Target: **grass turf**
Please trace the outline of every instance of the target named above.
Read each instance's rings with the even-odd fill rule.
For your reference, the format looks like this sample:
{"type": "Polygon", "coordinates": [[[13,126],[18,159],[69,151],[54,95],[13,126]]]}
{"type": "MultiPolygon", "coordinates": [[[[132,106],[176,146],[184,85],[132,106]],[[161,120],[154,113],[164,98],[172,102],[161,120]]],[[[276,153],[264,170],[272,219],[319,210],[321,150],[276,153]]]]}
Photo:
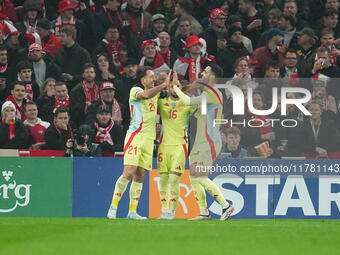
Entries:
{"type": "Polygon", "coordinates": [[[339,254],[340,242],[340,220],[290,220],[284,219],[262,220],[240,220],[232,219],[227,222],[221,222],[217,220],[205,221],[199,221],[176,220],[172,221],[156,220],[136,221],[123,219],[113,220],[94,218],[34,218],[0,217],[0,254],[40,254],[131,254],[155,254],[159,255],[168,254],[174,255],[181,254],[274,254],[339,254]]]}

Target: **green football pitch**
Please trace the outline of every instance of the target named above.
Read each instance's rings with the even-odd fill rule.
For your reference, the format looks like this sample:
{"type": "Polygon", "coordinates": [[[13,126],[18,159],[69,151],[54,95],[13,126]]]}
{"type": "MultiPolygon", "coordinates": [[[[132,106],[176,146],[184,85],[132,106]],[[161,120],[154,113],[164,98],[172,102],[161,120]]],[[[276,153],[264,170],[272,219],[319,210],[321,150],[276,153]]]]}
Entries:
{"type": "Polygon", "coordinates": [[[155,254],[159,255],[168,254],[174,255],[185,254],[231,254],[235,255],[242,254],[269,254],[273,255],[280,254],[339,254],[340,246],[340,220],[294,220],[278,219],[264,220],[232,219],[227,222],[221,222],[217,220],[201,221],[173,220],[175,221],[155,220],[136,221],[123,219],[113,220],[94,218],[34,218],[0,217],[0,254],[32,254],[36,255],[57,254],[63,255],[68,254],[118,254],[122,255],[129,254],[155,254]]]}

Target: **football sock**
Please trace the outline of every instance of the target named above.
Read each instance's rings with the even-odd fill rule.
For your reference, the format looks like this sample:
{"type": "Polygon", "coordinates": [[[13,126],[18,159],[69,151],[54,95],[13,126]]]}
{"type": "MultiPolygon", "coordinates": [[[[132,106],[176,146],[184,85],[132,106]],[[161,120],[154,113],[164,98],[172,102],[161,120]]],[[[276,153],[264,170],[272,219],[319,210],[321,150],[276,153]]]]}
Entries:
{"type": "Polygon", "coordinates": [[[193,191],[198,204],[200,210],[202,215],[206,215],[209,213],[205,214],[202,214],[202,212],[206,212],[203,210],[207,210],[206,194],[204,189],[202,185],[196,180],[199,178],[190,176],[190,179],[193,191]]]}
{"type": "Polygon", "coordinates": [[[167,173],[159,173],[160,177],[160,188],[159,192],[162,209],[162,212],[166,212],[169,208],[169,174],[167,173]]]}
{"type": "Polygon", "coordinates": [[[138,204],[142,189],[143,185],[143,183],[139,183],[134,181],[132,181],[129,194],[130,198],[129,214],[132,212],[136,212],[138,204]]]}
{"type": "Polygon", "coordinates": [[[212,181],[207,177],[198,177],[197,180],[211,196],[212,196],[221,204],[222,208],[225,208],[229,206],[229,204],[225,199],[222,193],[215,183],[212,181]]]}
{"type": "Polygon", "coordinates": [[[174,174],[170,174],[169,176],[170,192],[170,209],[174,211],[175,211],[177,206],[180,193],[179,180],[180,182],[180,176],[174,174]]]}
{"type": "Polygon", "coordinates": [[[117,208],[118,206],[118,204],[125,191],[126,188],[129,182],[129,180],[121,175],[118,179],[115,186],[114,193],[111,204],[110,208],[117,208]]]}

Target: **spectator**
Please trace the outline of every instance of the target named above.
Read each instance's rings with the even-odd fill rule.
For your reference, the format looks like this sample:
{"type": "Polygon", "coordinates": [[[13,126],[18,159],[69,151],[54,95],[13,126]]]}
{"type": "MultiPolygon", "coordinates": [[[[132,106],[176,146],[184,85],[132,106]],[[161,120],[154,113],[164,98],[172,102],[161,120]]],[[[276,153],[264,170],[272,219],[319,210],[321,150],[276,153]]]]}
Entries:
{"type": "Polygon", "coordinates": [[[125,108],[129,109],[129,96],[131,88],[137,84],[138,84],[138,82],[136,78],[136,74],[138,66],[138,63],[136,59],[130,58],[129,58],[126,63],[124,67],[124,72],[120,78],[120,79],[115,82],[116,90],[115,96],[120,104],[124,106],[125,108]]]}
{"type": "Polygon", "coordinates": [[[331,55],[331,59],[332,65],[336,66],[336,59],[339,54],[340,56],[340,52],[336,47],[334,43],[335,41],[334,35],[334,31],[332,29],[328,28],[323,28],[320,33],[320,37],[321,47],[325,47],[330,51],[331,55]]]}
{"type": "Polygon", "coordinates": [[[101,148],[103,152],[103,156],[113,156],[115,152],[119,152],[123,151],[123,133],[121,127],[114,123],[111,117],[111,112],[108,106],[102,105],[97,109],[96,120],[93,124],[93,127],[95,131],[94,142],[100,144],[101,148]]]}
{"type": "Polygon", "coordinates": [[[193,34],[192,33],[190,19],[187,18],[189,17],[181,17],[178,22],[179,23],[178,28],[179,26],[179,34],[175,37],[172,36],[174,39],[171,44],[171,47],[176,51],[177,55],[181,56],[182,58],[186,52],[186,38],[193,34]]]}
{"type": "Polygon", "coordinates": [[[45,139],[46,143],[45,148],[49,150],[64,150],[68,147],[69,150],[70,148],[69,144],[66,146],[70,141],[72,141],[73,136],[71,126],[70,128],[69,119],[70,119],[68,110],[64,107],[61,106],[55,111],[53,124],[48,127],[45,133],[45,139]]]}
{"type": "Polygon", "coordinates": [[[231,26],[228,30],[228,40],[227,47],[223,50],[219,51],[217,57],[217,63],[222,67],[224,75],[224,77],[231,78],[234,74],[233,66],[236,60],[240,57],[246,56],[250,54],[244,46],[242,42],[242,35],[241,28],[237,26],[231,26]]]}
{"type": "Polygon", "coordinates": [[[27,102],[27,103],[24,108],[25,108],[25,114],[27,118],[24,122],[24,124],[28,130],[29,135],[27,147],[28,145],[29,149],[35,150],[42,149],[45,144],[45,134],[46,130],[50,125],[50,123],[43,121],[39,118],[38,117],[38,111],[36,103],[32,102],[27,102]]]}
{"type": "Polygon", "coordinates": [[[151,31],[149,31],[144,35],[143,40],[146,40],[155,39],[158,37],[159,33],[166,31],[166,20],[164,15],[158,13],[152,16],[152,26],[151,31]]]}
{"type": "MultiPolygon", "coordinates": [[[[237,26],[241,28],[242,30],[242,19],[237,15],[233,15],[229,16],[226,23],[228,28],[232,26],[237,26]]],[[[253,46],[251,40],[243,34],[242,37],[242,42],[249,53],[252,53],[253,51],[253,46]]]]}
{"type": "Polygon", "coordinates": [[[67,83],[69,89],[72,89],[75,85],[81,81],[82,67],[87,63],[91,63],[91,59],[89,54],[86,49],[82,48],[77,42],[75,42],[77,30],[72,26],[64,26],[62,30],[60,38],[61,43],[63,46],[63,48],[57,51],[55,59],[57,64],[61,67],[63,73],[62,74],[64,78],[67,83]]]}
{"type": "Polygon", "coordinates": [[[141,47],[142,52],[143,56],[140,61],[139,66],[150,66],[153,70],[155,74],[157,74],[161,72],[168,72],[170,69],[168,65],[165,62],[160,52],[156,50],[156,44],[155,42],[151,40],[146,40],[148,41],[144,41],[141,47]]]}
{"type": "Polygon", "coordinates": [[[26,86],[24,82],[20,81],[14,81],[11,85],[11,92],[10,96],[7,97],[6,101],[11,101],[15,107],[16,108],[16,112],[15,114],[16,118],[21,120],[22,122],[26,120],[26,116],[24,113],[24,106],[26,103],[25,94],[26,96],[26,86]]]}
{"type": "Polygon", "coordinates": [[[33,69],[33,73],[32,78],[38,85],[41,89],[46,78],[53,78],[57,80],[61,80],[62,78],[61,74],[61,70],[59,66],[55,64],[52,58],[48,56],[42,48],[40,44],[34,43],[29,46],[28,60],[32,63],[33,69]]]}
{"type": "Polygon", "coordinates": [[[121,39],[120,33],[118,27],[114,25],[110,25],[107,30],[105,34],[105,38],[100,41],[96,47],[94,52],[96,55],[105,53],[109,57],[109,61],[114,64],[114,66],[118,71],[119,73],[123,71],[124,62],[126,61],[125,57],[127,53],[126,46],[125,48],[124,43],[121,39]]]}
{"type": "Polygon", "coordinates": [[[217,8],[213,10],[212,10],[210,14],[209,23],[210,21],[209,27],[204,30],[200,36],[201,37],[202,37],[206,40],[207,44],[207,52],[212,55],[217,56],[217,49],[223,50],[226,46],[226,44],[228,37],[227,29],[225,23],[227,17],[223,10],[217,8]]]}
{"type": "Polygon", "coordinates": [[[51,30],[52,26],[51,22],[47,19],[43,18],[37,21],[36,30],[39,35],[41,39],[41,44],[43,49],[51,53],[54,58],[55,56],[57,51],[63,47],[60,41],[59,37],[55,36],[55,35],[51,30]]]}
{"type": "Polygon", "coordinates": [[[242,20],[243,32],[252,42],[253,45],[257,45],[259,39],[261,35],[264,30],[264,25],[265,19],[264,15],[255,8],[255,0],[239,0],[239,11],[242,16],[241,15],[242,20]]]}
{"type": "Polygon", "coordinates": [[[1,2],[2,8],[0,12],[0,15],[5,18],[8,18],[14,23],[18,22],[18,19],[16,11],[14,6],[11,0],[4,0],[2,1],[1,2]]]}
{"type": "Polygon", "coordinates": [[[301,30],[306,27],[309,27],[309,25],[307,21],[302,17],[301,13],[299,13],[298,6],[296,0],[285,0],[283,10],[284,13],[288,13],[294,16],[296,20],[296,29],[300,31],[301,30]]]}
{"type": "Polygon", "coordinates": [[[109,58],[106,53],[101,53],[96,55],[95,65],[96,67],[96,80],[98,84],[101,84],[101,82],[106,81],[114,81],[116,77],[114,73],[116,71],[113,66],[109,60],[109,58]]]}
{"type": "Polygon", "coordinates": [[[312,76],[312,71],[314,63],[316,52],[316,44],[318,39],[315,34],[313,30],[307,27],[302,30],[301,31],[296,33],[297,35],[297,53],[299,57],[297,66],[300,70],[303,78],[312,76]]]}
{"type": "Polygon", "coordinates": [[[231,155],[228,157],[235,158],[240,158],[238,159],[244,158],[248,156],[248,151],[240,146],[241,135],[240,130],[236,127],[228,127],[223,134],[225,138],[225,143],[221,149],[221,153],[226,153],[231,155]]]}
{"type": "Polygon", "coordinates": [[[290,46],[296,32],[295,21],[295,17],[291,14],[287,13],[283,13],[278,24],[278,28],[284,31],[284,45],[286,48],[290,48],[290,46]]]}
{"type": "Polygon", "coordinates": [[[324,12],[322,19],[322,20],[317,28],[318,34],[320,34],[321,30],[324,28],[329,28],[333,30],[334,32],[335,37],[338,38],[340,37],[340,30],[338,24],[338,10],[332,9],[326,9],[324,12]]]}
{"type": "Polygon", "coordinates": [[[63,82],[56,82],[56,84],[54,80],[46,80],[45,82],[45,86],[47,91],[45,96],[40,97],[37,101],[38,108],[39,112],[39,115],[41,119],[50,123],[53,123],[54,117],[54,113],[56,109],[62,106],[66,108],[68,111],[70,108],[70,98],[68,94],[68,90],[66,84],[63,82]],[[53,94],[53,90],[50,86],[54,86],[54,91],[55,95],[53,94]]]}
{"type": "Polygon", "coordinates": [[[284,33],[280,30],[276,28],[272,28],[268,33],[268,40],[267,45],[256,49],[253,53],[253,57],[257,62],[257,63],[254,70],[254,76],[258,78],[260,78],[264,77],[266,65],[273,60],[279,62],[279,65],[282,66],[284,65],[284,58],[283,39],[284,33]]]}
{"type": "Polygon", "coordinates": [[[277,62],[273,61],[272,61],[268,63],[266,67],[265,72],[264,78],[266,79],[277,80],[280,78],[280,68],[277,62]]]}
{"type": "Polygon", "coordinates": [[[0,46],[0,102],[4,100],[5,100],[8,95],[10,89],[9,86],[10,81],[13,74],[12,68],[8,66],[7,50],[4,46],[0,46]]]}
{"type": "Polygon", "coordinates": [[[78,127],[85,122],[85,116],[91,103],[99,98],[98,87],[95,81],[96,76],[95,71],[95,66],[89,63],[84,66],[83,71],[83,81],[73,88],[70,94],[71,101],[70,102],[70,106],[71,120],[76,127],[78,127]]]}
{"type": "Polygon", "coordinates": [[[100,145],[92,142],[94,130],[88,125],[81,125],[77,131],[76,134],[75,138],[74,143],[72,141],[73,148],[71,153],[71,150],[67,149],[66,150],[64,155],[69,157],[72,152],[73,156],[82,157],[86,156],[87,157],[97,157],[102,156],[102,153],[100,145]]]}
{"type": "Polygon", "coordinates": [[[160,0],[158,6],[157,13],[163,14],[166,19],[166,23],[169,24],[175,17],[175,1],[173,0],[160,0]]]}
{"type": "Polygon", "coordinates": [[[201,52],[202,44],[197,36],[193,35],[186,38],[186,47],[187,51],[188,51],[184,57],[181,57],[177,59],[174,65],[174,72],[175,70],[178,74],[178,78],[188,80],[191,82],[195,81],[199,76],[199,73],[203,70],[202,65],[207,64],[210,60],[206,57],[201,57],[201,52]]]}
{"type": "Polygon", "coordinates": [[[1,110],[1,114],[2,120],[0,123],[0,149],[22,149],[26,147],[28,136],[28,132],[24,124],[20,121],[20,117],[16,116],[16,108],[14,104],[10,101],[6,101],[2,106],[1,110]]]}
{"type": "MultiPolygon", "coordinates": [[[[124,109],[115,98],[115,93],[116,89],[113,83],[109,82],[103,82],[100,87],[100,99],[97,100],[91,103],[89,107],[88,111],[86,114],[85,123],[87,124],[91,124],[95,121],[98,108],[102,105],[108,106],[110,110],[111,109],[110,113],[113,120],[116,124],[121,126],[122,130],[123,128],[123,114],[128,109],[124,109]]],[[[124,125],[127,129],[129,122],[124,121],[124,125]]],[[[126,114],[125,115],[125,116],[129,114],[130,113],[126,114]]]]}
{"type": "Polygon", "coordinates": [[[316,100],[312,100],[309,104],[308,109],[311,114],[311,116],[304,121],[299,130],[299,147],[302,153],[313,155],[319,157],[327,157],[328,152],[340,151],[339,143],[339,139],[333,122],[327,121],[322,117],[322,109],[323,107],[321,102],[316,100]]]}
{"type": "Polygon", "coordinates": [[[171,37],[176,37],[180,34],[179,27],[179,21],[182,17],[186,17],[190,21],[191,29],[192,34],[197,35],[201,33],[203,29],[199,22],[191,15],[191,13],[193,9],[193,5],[191,0],[179,0],[175,6],[175,14],[176,18],[170,22],[169,27],[168,25],[168,30],[171,37]]]}
{"type": "Polygon", "coordinates": [[[170,49],[170,45],[171,41],[170,36],[167,32],[162,32],[158,34],[159,46],[159,51],[163,58],[163,59],[167,65],[171,68],[172,68],[174,63],[178,57],[178,56],[174,50],[170,49]]]}
{"type": "Polygon", "coordinates": [[[284,66],[285,67],[281,68],[280,75],[282,78],[286,79],[288,84],[291,86],[298,86],[299,82],[299,78],[301,75],[300,71],[297,67],[297,61],[298,63],[297,56],[298,58],[296,51],[292,49],[289,49],[285,52],[284,57],[284,66]]]}
{"type": "Polygon", "coordinates": [[[30,101],[36,101],[40,94],[40,90],[39,86],[36,82],[32,80],[32,65],[30,62],[26,61],[20,61],[17,65],[16,67],[18,76],[17,79],[24,82],[26,87],[26,94],[25,98],[27,102],[30,101]]]}

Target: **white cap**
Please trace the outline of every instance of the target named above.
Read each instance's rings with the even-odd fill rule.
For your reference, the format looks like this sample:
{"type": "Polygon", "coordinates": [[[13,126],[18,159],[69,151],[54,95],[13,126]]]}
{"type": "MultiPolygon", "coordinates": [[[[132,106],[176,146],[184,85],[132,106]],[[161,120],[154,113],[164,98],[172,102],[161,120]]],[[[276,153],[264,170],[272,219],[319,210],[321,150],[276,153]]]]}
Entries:
{"type": "Polygon", "coordinates": [[[5,108],[7,107],[11,107],[12,108],[16,111],[16,108],[14,104],[10,101],[5,101],[5,103],[3,103],[1,110],[1,114],[3,118],[4,114],[3,113],[5,108]]]}

